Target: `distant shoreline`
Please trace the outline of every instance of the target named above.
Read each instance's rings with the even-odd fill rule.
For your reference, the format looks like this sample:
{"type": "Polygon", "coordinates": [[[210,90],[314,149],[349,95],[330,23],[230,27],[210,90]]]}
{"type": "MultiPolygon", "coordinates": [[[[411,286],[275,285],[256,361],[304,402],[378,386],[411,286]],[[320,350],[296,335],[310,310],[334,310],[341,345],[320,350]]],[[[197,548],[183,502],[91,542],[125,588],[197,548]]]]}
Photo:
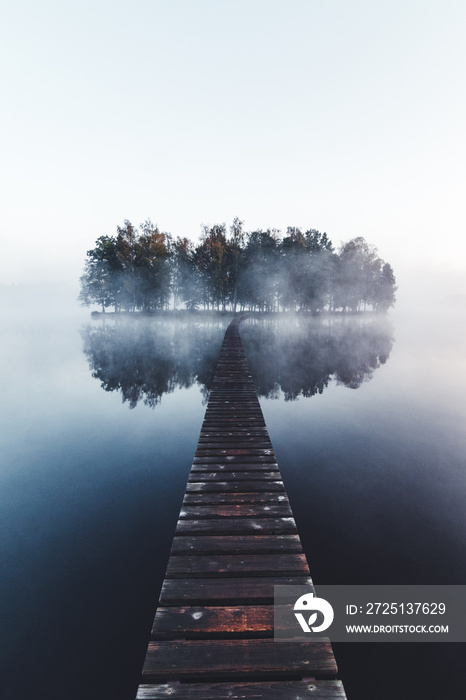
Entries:
{"type": "Polygon", "coordinates": [[[136,311],[121,311],[117,312],[113,311],[106,312],[98,311],[91,311],[92,318],[196,318],[227,318],[242,315],[246,317],[257,318],[261,317],[278,318],[282,317],[299,318],[310,318],[370,316],[387,316],[388,311],[376,311],[372,310],[360,311],[327,311],[314,312],[308,311],[252,311],[206,310],[189,310],[185,309],[175,310],[136,311]]]}

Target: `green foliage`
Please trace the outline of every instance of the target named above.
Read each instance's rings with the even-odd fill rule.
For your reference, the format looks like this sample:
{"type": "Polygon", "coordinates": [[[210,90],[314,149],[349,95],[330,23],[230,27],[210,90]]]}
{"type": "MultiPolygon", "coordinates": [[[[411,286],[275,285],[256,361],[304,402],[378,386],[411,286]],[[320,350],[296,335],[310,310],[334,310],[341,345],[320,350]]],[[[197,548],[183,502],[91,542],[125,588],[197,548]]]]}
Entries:
{"type": "Polygon", "coordinates": [[[288,227],[284,238],[277,229],[244,232],[242,220],[235,218],[227,233],[226,224],[204,225],[200,243],[196,246],[186,238],[173,238],[148,220],[136,228],[127,220],[117,228],[116,237],[101,236],[93,249],[88,251],[81,283],[80,299],[83,305],[99,304],[103,311],[113,305],[116,311],[152,311],[172,308],[231,310],[272,311],[285,310],[318,313],[324,310],[358,312],[362,310],[386,311],[395,304],[396,280],[391,266],[379,257],[376,248],[359,236],[342,245],[337,254],[326,233],[311,229],[304,232],[298,227],[288,227]]]}

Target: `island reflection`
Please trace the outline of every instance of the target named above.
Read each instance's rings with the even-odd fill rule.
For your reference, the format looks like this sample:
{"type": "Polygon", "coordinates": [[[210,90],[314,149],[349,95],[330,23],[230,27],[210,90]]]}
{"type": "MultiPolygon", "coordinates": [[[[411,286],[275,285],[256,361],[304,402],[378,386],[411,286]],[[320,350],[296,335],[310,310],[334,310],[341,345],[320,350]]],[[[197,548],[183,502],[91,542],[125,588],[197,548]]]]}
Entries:
{"type": "Polygon", "coordinates": [[[242,326],[241,334],[258,395],[268,398],[278,398],[281,390],[286,401],[295,400],[300,396],[309,397],[322,392],[333,378],[337,384],[354,389],[371,380],[374,371],[388,360],[393,344],[393,327],[386,316],[372,316],[330,317],[325,319],[303,318],[263,321],[250,320],[242,326]]]}
{"type": "Polygon", "coordinates": [[[81,332],[84,343],[83,351],[87,357],[93,377],[100,380],[102,388],[108,391],[120,391],[124,402],[128,402],[130,408],[135,408],[140,401],[153,408],[160,402],[163,395],[180,388],[188,388],[198,383],[207,402],[220,348],[229,319],[196,320],[166,320],[158,318],[115,316],[111,320],[100,319],[84,327],[81,332]]]}
{"type": "MultiPolygon", "coordinates": [[[[277,399],[282,391],[286,401],[322,393],[331,380],[353,389],[372,378],[374,371],[388,360],[393,344],[393,328],[386,317],[362,317],[319,319],[295,316],[287,319],[272,317],[250,318],[241,325],[241,335],[258,396],[277,399]]],[[[106,391],[120,391],[123,400],[133,409],[141,400],[146,406],[155,407],[165,393],[199,384],[205,403],[208,398],[219,352],[230,317],[170,319],[143,317],[117,317],[88,323],[82,330],[83,350],[88,359],[92,374],[106,391]]]]}

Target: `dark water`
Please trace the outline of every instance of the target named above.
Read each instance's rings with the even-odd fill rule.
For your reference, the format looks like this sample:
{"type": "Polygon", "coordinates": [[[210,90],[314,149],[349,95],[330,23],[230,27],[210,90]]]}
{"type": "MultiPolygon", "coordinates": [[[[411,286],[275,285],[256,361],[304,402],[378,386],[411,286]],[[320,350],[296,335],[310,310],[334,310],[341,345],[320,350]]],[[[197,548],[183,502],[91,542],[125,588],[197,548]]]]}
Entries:
{"type": "MultiPolygon", "coordinates": [[[[1,555],[0,697],[130,700],[134,695],[172,538],[202,420],[209,384],[228,317],[210,322],[92,321],[88,315],[27,313],[4,314],[1,347],[2,404],[0,525],[1,555]]],[[[440,317],[393,315],[380,324],[368,319],[333,323],[321,319],[308,324],[295,318],[289,325],[247,321],[242,332],[268,426],[315,581],[323,583],[466,583],[466,486],[465,451],[466,328],[459,312],[440,317]]],[[[334,645],[349,699],[461,697],[466,679],[463,660],[466,645],[438,644],[334,645]]]]}

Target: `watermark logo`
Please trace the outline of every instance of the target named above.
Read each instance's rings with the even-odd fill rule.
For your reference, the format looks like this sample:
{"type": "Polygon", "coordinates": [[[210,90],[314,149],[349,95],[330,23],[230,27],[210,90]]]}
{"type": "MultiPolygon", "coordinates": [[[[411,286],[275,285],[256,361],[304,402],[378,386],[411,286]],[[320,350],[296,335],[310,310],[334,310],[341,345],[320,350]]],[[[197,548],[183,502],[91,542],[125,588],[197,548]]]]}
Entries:
{"type": "Polygon", "coordinates": [[[313,641],[325,635],[332,642],[466,642],[466,585],[328,585],[318,584],[317,589],[310,585],[274,585],[274,639],[280,641],[313,641]]]}
{"type": "Polygon", "coordinates": [[[315,597],[313,592],[308,592],[298,598],[294,606],[294,614],[304,632],[308,633],[312,632],[319,633],[328,629],[332,623],[334,618],[334,612],[330,603],[322,598],[315,597]],[[314,624],[319,620],[319,612],[322,620],[319,625],[314,624]],[[303,612],[309,615],[306,622],[303,612]]]}

